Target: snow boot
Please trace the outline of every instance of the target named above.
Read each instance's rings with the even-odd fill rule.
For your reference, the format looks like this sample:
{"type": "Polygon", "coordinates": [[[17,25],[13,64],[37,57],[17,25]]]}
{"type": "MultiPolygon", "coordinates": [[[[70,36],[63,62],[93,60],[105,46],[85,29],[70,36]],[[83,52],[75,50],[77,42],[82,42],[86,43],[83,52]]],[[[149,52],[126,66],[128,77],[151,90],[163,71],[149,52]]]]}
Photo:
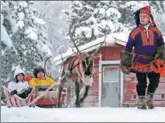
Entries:
{"type": "Polygon", "coordinates": [[[153,105],[154,101],[153,98],[153,94],[147,94],[146,98],[146,102],[148,109],[154,109],[154,103],[153,105]]]}
{"type": "Polygon", "coordinates": [[[137,107],[139,109],[147,109],[145,99],[145,97],[141,96],[139,98],[138,96],[137,107]]]}

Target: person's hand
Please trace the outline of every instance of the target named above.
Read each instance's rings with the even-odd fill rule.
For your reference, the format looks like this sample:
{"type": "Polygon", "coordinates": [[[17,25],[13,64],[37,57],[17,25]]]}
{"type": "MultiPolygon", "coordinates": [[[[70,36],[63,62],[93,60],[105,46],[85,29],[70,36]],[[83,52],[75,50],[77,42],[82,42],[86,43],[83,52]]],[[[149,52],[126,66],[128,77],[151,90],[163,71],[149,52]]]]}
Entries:
{"type": "Polygon", "coordinates": [[[18,91],[14,90],[9,93],[12,95],[17,94],[17,92],[18,91]]]}
{"type": "Polygon", "coordinates": [[[130,73],[130,69],[128,67],[122,66],[121,65],[121,69],[123,73],[128,74],[130,73]]]}

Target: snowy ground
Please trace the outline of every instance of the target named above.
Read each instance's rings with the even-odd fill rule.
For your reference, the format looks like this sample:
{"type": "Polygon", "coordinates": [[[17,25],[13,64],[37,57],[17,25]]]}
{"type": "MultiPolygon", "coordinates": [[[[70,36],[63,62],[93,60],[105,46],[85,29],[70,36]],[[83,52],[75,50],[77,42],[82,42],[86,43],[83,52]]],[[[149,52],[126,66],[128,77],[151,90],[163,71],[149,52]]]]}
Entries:
{"type": "Polygon", "coordinates": [[[78,121],[83,122],[122,122],[143,122],[165,122],[165,108],[158,108],[158,107],[153,110],[139,110],[136,108],[78,108],[65,108],[57,109],[53,108],[53,109],[33,108],[28,107],[18,108],[9,108],[2,106],[1,109],[1,121],[4,122],[69,122],[73,121],[78,122],[78,121]]]}

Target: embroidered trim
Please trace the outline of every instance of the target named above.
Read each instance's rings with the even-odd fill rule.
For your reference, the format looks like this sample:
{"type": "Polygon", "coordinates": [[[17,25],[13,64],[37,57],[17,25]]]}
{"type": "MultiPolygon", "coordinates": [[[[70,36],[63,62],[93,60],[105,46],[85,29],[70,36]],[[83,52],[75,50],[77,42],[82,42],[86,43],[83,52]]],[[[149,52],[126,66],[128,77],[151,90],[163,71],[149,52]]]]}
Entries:
{"type": "Polygon", "coordinates": [[[131,38],[135,40],[135,36],[141,31],[143,30],[139,27],[138,27],[133,31],[132,32],[130,35],[131,38]]]}
{"type": "Polygon", "coordinates": [[[158,37],[159,39],[162,34],[159,29],[155,27],[151,27],[150,30],[152,30],[152,31],[157,33],[158,35],[158,37]]]}
{"type": "Polygon", "coordinates": [[[149,39],[147,39],[147,33],[146,35],[147,31],[146,30],[142,30],[144,31],[141,31],[142,45],[145,46],[153,46],[154,44],[154,32],[150,30],[149,30],[148,34],[149,32],[149,39]]]}
{"type": "Polygon", "coordinates": [[[150,31],[149,36],[151,46],[152,45],[154,45],[154,32],[152,31],[150,31]]]}

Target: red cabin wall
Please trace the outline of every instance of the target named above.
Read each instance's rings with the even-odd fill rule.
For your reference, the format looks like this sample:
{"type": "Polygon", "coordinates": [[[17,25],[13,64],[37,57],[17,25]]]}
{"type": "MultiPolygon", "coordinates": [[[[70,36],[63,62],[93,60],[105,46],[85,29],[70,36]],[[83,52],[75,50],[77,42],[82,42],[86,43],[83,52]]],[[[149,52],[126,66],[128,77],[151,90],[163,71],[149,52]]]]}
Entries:
{"type": "MultiPolygon", "coordinates": [[[[136,87],[137,81],[135,76],[136,75],[132,73],[128,75],[125,74],[124,77],[124,82],[123,86],[124,84],[123,91],[124,89],[123,93],[124,95],[123,98],[124,96],[123,101],[123,106],[135,106],[136,102],[136,87]]],[[[156,106],[161,107],[165,107],[165,77],[162,77],[161,76],[159,85],[155,93],[154,100],[155,107],[156,106]]]]}
{"type": "MultiPolygon", "coordinates": [[[[84,106],[94,107],[98,106],[98,101],[99,103],[98,99],[99,89],[99,75],[94,75],[94,81],[90,89],[89,88],[89,92],[87,97],[84,101],[83,107],[84,106]]],[[[102,54],[102,60],[106,61],[111,60],[119,60],[120,58],[120,51],[124,49],[124,47],[117,45],[114,47],[104,47],[100,48],[99,52],[102,54]]],[[[99,70],[99,58],[97,58],[94,62],[94,72],[98,72],[99,70]]]]}
{"type": "MultiPolygon", "coordinates": [[[[127,105],[131,106],[133,104],[134,107],[136,100],[136,85],[137,81],[135,76],[136,75],[132,73],[128,75],[126,74],[124,74],[123,79],[123,106],[127,105]]],[[[84,104],[82,105],[89,107],[97,107],[98,105],[99,99],[98,101],[99,89],[99,77],[98,75],[94,75],[94,81],[90,89],[89,88],[89,93],[87,97],[84,101],[84,104]]],[[[119,45],[117,45],[113,47],[104,47],[100,48],[100,52],[102,55],[102,60],[105,61],[116,60],[120,60],[120,51],[124,50],[124,47],[119,45]]],[[[165,107],[165,78],[161,78],[160,81],[160,83],[155,95],[155,102],[154,102],[156,106],[160,106],[165,107]]],[[[94,72],[98,72],[99,70],[99,58],[94,61],[94,72]]]]}

